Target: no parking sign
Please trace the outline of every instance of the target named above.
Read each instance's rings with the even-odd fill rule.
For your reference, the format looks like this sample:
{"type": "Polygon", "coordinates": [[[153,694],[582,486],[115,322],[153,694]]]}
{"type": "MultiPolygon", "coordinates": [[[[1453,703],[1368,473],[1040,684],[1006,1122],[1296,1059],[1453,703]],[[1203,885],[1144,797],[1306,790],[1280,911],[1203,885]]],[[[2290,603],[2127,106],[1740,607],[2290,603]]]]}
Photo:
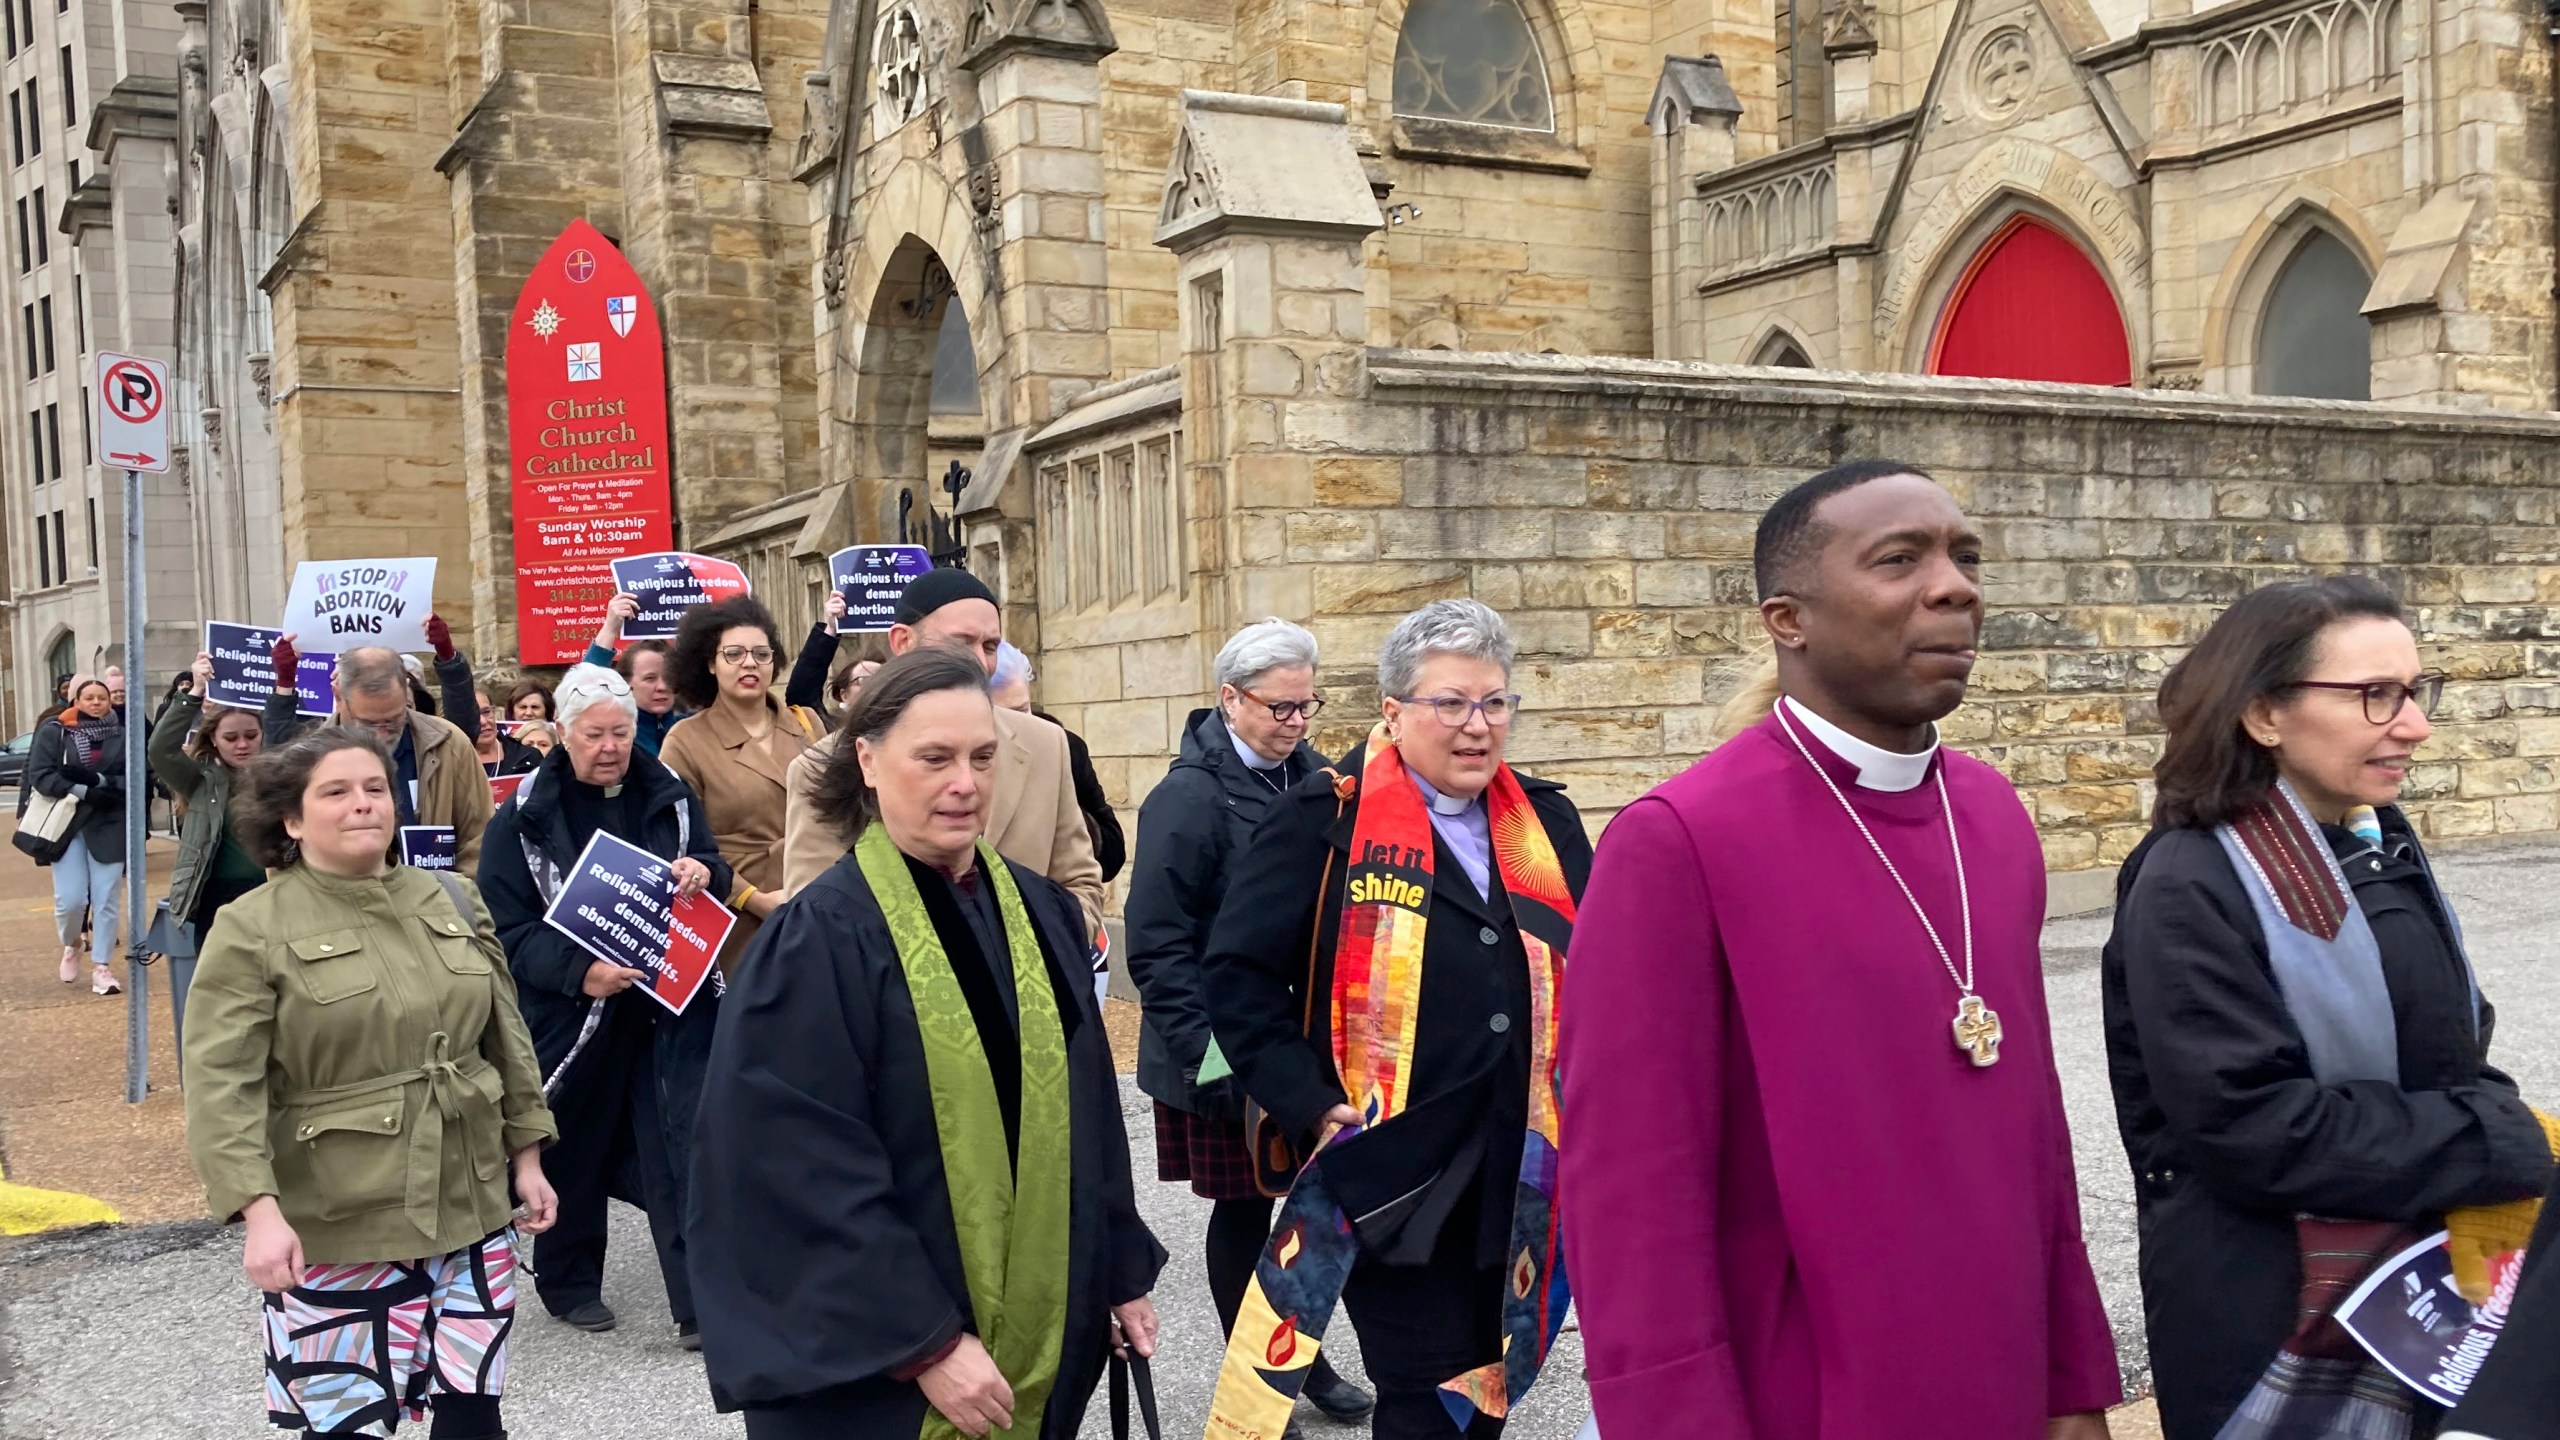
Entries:
{"type": "Polygon", "coordinates": [[[101,455],[109,467],[157,474],[169,470],[170,452],[166,403],[170,388],[166,365],[144,357],[102,352],[96,356],[97,423],[101,455]]]}

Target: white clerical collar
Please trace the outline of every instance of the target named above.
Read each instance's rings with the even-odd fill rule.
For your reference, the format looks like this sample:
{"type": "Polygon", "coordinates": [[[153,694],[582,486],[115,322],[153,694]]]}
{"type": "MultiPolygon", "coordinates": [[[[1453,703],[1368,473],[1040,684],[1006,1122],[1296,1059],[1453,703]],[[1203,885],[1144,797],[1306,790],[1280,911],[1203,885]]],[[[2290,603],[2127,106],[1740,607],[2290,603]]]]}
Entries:
{"type": "Polygon", "coordinates": [[[1280,760],[1266,759],[1253,749],[1230,729],[1229,734],[1230,741],[1239,759],[1250,768],[1260,771],[1270,771],[1278,769],[1286,763],[1286,757],[1280,760]]]}
{"type": "Polygon", "coordinates": [[[1788,696],[1778,701],[1787,708],[1788,716],[1803,724],[1826,748],[1858,769],[1856,783],[1863,788],[1892,793],[1913,790],[1924,782],[1940,744],[1936,726],[1931,727],[1929,744],[1919,752],[1906,754],[1885,750],[1853,736],[1788,696]]]}
{"type": "Polygon", "coordinates": [[[1432,812],[1444,816],[1455,816],[1465,814],[1476,802],[1472,800],[1445,795],[1439,792],[1418,774],[1408,768],[1407,773],[1423,796],[1432,812]]]}

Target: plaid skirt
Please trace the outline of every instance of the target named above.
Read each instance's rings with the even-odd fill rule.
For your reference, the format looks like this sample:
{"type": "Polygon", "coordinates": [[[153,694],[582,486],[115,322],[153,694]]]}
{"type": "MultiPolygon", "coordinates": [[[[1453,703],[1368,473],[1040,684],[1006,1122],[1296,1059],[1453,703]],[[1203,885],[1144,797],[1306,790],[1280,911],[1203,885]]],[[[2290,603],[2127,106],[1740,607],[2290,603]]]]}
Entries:
{"type": "Polygon", "coordinates": [[[1256,1183],[1255,1169],[1241,1119],[1194,1115],[1158,1101],[1153,1105],[1158,1177],[1161,1182],[1188,1182],[1196,1195],[1213,1201],[1266,1198],[1256,1183]]]}
{"type": "Polygon", "coordinates": [[[500,1395],[514,1310],[516,1257],[511,1226],[454,1252],[422,1260],[307,1266],[301,1285],[263,1297],[267,1408],[271,1425],[332,1435],[389,1436],[403,1419],[423,1420],[434,1394],[500,1395]]]}

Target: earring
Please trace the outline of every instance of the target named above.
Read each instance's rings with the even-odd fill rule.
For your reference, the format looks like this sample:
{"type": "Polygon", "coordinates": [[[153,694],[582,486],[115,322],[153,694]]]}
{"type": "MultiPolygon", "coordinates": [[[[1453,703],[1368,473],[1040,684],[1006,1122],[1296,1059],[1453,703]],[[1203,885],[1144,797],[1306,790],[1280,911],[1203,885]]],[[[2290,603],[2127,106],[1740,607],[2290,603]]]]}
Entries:
{"type": "Polygon", "coordinates": [[[2272,734],[2260,736],[2260,743],[2266,747],[2273,748],[2279,744],[2279,736],[2272,734]]]}

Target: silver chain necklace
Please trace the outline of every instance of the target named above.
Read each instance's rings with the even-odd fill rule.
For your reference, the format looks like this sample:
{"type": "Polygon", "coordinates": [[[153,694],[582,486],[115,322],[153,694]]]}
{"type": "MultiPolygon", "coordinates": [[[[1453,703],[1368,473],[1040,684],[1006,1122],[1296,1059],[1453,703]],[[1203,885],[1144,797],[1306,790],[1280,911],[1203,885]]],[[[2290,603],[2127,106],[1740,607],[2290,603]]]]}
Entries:
{"type": "Polygon", "coordinates": [[[1955,1043],[1977,1069],[1996,1065],[2003,1032],[1998,1014],[1974,993],[1975,953],[1969,891],[1960,842],[1940,763],[1935,777],[1953,853],[1963,927],[1964,968],[1959,972],[1945,944],[1904,878],[1829,772],[1817,760],[1784,712],[1788,702],[1782,699],[1774,711],[1781,727],[1851,820],[1903,895],[1961,994],[1951,1028],[1955,1043]]]}

